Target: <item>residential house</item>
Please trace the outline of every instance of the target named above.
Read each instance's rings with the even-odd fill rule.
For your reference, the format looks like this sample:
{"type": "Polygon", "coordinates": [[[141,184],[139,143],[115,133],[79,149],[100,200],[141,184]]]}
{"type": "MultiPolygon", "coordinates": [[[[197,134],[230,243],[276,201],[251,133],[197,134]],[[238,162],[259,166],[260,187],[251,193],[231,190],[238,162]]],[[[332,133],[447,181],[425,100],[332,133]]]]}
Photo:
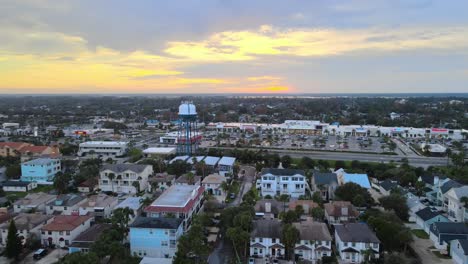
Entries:
{"type": "Polygon", "coordinates": [[[208,167],[208,171],[214,171],[220,160],[220,158],[218,157],[210,156],[206,156],[203,160],[207,167],[208,167]]]}
{"type": "Polygon", "coordinates": [[[234,167],[236,160],[234,157],[229,157],[225,156],[221,158],[218,163],[218,170],[220,175],[228,177],[229,175],[234,176],[234,167]]]}
{"type": "Polygon", "coordinates": [[[390,180],[391,179],[387,179],[385,180],[380,182],[379,185],[379,189],[382,194],[382,195],[386,196],[390,195],[392,191],[398,188],[398,182],[390,180]]]}
{"type": "Polygon", "coordinates": [[[324,201],[327,201],[334,198],[334,194],[336,189],[338,186],[338,182],[336,173],[323,173],[318,171],[314,171],[311,179],[312,191],[316,192],[320,192],[321,196],[324,201]]]}
{"type": "MultiPolygon", "coordinates": [[[[46,215],[39,213],[22,213],[12,218],[15,222],[17,233],[23,244],[31,237],[29,236],[34,236],[39,239],[41,234],[40,230],[44,225],[49,223],[53,217],[48,215],[46,215]]],[[[10,223],[10,221],[0,224],[1,239],[2,237],[1,243],[4,248],[7,242],[8,231],[10,223]]]]}
{"type": "Polygon", "coordinates": [[[301,195],[305,195],[305,191],[307,187],[307,183],[304,170],[288,169],[280,169],[268,168],[262,170],[260,174],[259,184],[261,189],[261,193],[262,197],[268,196],[272,197],[281,195],[286,194],[293,198],[299,198],[301,195]]]}
{"type": "Polygon", "coordinates": [[[409,209],[409,221],[411,222],[415,222],[416,220],[416,212],[426,207],[425,205],[421,203],[419,197],[416,196],[411,193],[407,193],[406,198],[406,202],[409,209]]]}
{"type": "Polygon", "coordinates": [[[318,207],[319,207],[319,205],[311,200],[293,200],[289,202],[288,206],[289,210],[296,210],[297,206],[301,206],[304,211],[305,216],[306,215],[309,215],[312,209],[318,207]]]}
{"type": "Polygon", "coordinates": [[[285,248],[281,241],[282,235],[282,225],[280,220],[276,219],[263,219],[259,220],[255,220],[253,223],[253,227],[252,231],[250,235],[251,239],[250,242],[250,256],[255,257],[283,257],[285,253],[285,248]]]}
{"type": "Polygon", "coordinates": [[[175,184],[178,185],[193,185],[200,186],[202,177],[193,175],[193,177],[190,177],[186,174],[180,176],[175,180],[175,184]]]}
{"type": "Polygon", "coordinates": [[[442,184],[438,190],[437,195],[436,205],[441,206],[445,209],[444,210],[448,211],[448,199],[446,195],[445,195],[450,189],[455,188],[462,187],[463,185],[457,182],[450,179],[446,179],[443,184],[442,184]]]}
{"type": "Polygon", "coordinates": [[[133,215],[130,215],[130,218],[129,223],[132,223],[137,216],[140,215],[141,211],[142,203],[142,198],[140,197],[127,197],[127,198],[118,204],[114,209],[114,211],[119,208],[128,208],[133,211],[133,215]]]}
{"type": "Polygon", "coordinates": [[[46,193],[40,192],[36,193],[30,193],[23,198],[16,200],[13,205],[13,209],[15,213],[34,211],[35,212],[41,212],[45,213],[46,209],[46,205],[56,199],[56,195],[51,195],[46,193]]]}
{"type": "Polygon", "coordinates": [[[109,191],[121,193],[129,193],[134,194],[138,192],[147,188],[149,176],[153,174],[153,168],[151,165],[131,164],[108,164],[103,166],[100,172],[99,187],[102,191],[109,191]]]}
{"type": "Polygon", "coordinates": [[[93,243],[107,230],[111,229],[112,226],[109,224],[96,224],[91,226],[91,227],[80,234],[75,238],[72,241],[69,247],[69,253],[73,253],[77,252],[88,253],[93,243]]]}
{"type": "Polygon", "coordinates": [[[43,158],[57,158],[61,156],[60,151],[58,147],[46,146],[37,146],[29,145],[31,146],[26,146],[19,149],[20,155],[21,153],[21,161],[24,162],[32,159],[43,158]]]}
{"type": "Polygon", "coordinates": [[[172,185],[175,184],[175,175],[170,175],[167,173],[156,173],[155,176],[149,178],[148,181],[149,182],[148,187],[148,191],[151,192],[156,191],[158,190],[163,191],[167,189],[172,185]]]}
{"type": "Polygon", "coordinates": [[[56,174],[61,171],[61,164],[60,160],[56,159],[46,158],[40,158],[21,163],[21,180],[24,181],[36,182],[39,184],[49,184],[49,185],[53,184],[53,181],[56,174]]]}
{"type": "Polygon", "coordinates": [[[445,198],[448,202],[447,210],[449,219],[454,222],[466,222],[468,219],[468,211],[466,207],[465,203],[461,201],[463,197],[468,197],[468,186],[462,186],[460,187],[452,188],[444,194],[445,198]]]}
{"type": "Polygon", "coordinates": [[[37,182],[22,181],[10,180],[11,181],[6,181],[2,183],[1,183],[3,191],[8,192],[27,192],[36,188],[37,188],[37,182]]]}
{"type": "Polygon", "coordinates": [[[58,196],[54,201],[48,203],[46,207],[46,213],[49,215],[55,215],[60,214],[67,215],[78,214],[80,205],[87,201],[87,198],[84,196],[76,194],[63,194],[58,196]]]}
{"type": "Polygon", "coordinates": [[[437,209],[429,207],[426,207],[416,212],[416,224],[423,229],[426,233],[430,233],[430,227],[433,223],[438,222],[450,222],[448,218],[442,215],[437,209]]]}
{"type": "Polygon", "coordinates": [[[364,261],[365,251],[370,250],[376,258],[379,258],[380,241],[367,225],[368,224],[362,223],[349,223],[347,224],[339,225],[335,225],[335,243],[336,249],[339,254],[340,263],[361,263],[364,261]]]}
{"type": "Polygon", "coordinates": [[[456,239],[451,241],[450,246],[450,255],[454,264],[468,264],[468,240],[466,239],[456,239]]]}
{"type": "Polygon", "coordinates": [[[263,199],[258,201],[257,201],[254,208],[256,216],[257,217],[259,218],[270,219],[278,218],[281,212],[285,212],[289,210],[286,204],[282,202],[280,202],[274,199],[263,199]]]}
{"type": "Polygon", "coordinates": [[[205,188],[206,192],[212,195],[225,197],[227,195],[226,194],[222,187],[222,183],[227,181],[225,180],[227,180],[225,176],[218,174],[210,174],[203,179],[202,184],[205,188]]]}
{"type": "Polygon", "coordinates": [[[150,205],[144,209],[148,217],[152,217],[156,218],[163,217],[173,217],[183,219],[184,232],[190,225],[194,214],[197,214],[202,206],[203,202],[203,194],[205,190],[203,186],[195,185],[174,185],[165,191],[150,205]]]}
{"type": "Polygon", "coordinates": [[[332,201],[332,202],[324,204],[325,213],[325,217],[329,225],[346,223],[350,222],[354,222],[359,215],[359,213],[355,207],[348,201],[332,201]]]}
{"type": "Polygon", "coordinates": [[[92,220],[94,222],[94,217],[87,215],[56,215],[50,223],[42,227],[41,232],[41,239],[43,246],[47,247],[51,246],[68,247],[70,246],[72,241],[86,230],[90,228],[92,220]]]}
{"type": "MultiPolygon", "coordinates": [[[[438,176],[434,176],[433,179],[433,183],[432,185],[425,182],[425,186],[427,187],[426,196],[427,199],[435,205],[439,206],[443,205],[439,202],[438,197],[440,189],[444,184],[450,181],[451,181],[451,179],[444,177],[438,176]]],[[[430,182],[430,180],[428,180],[428,176],[424,177],[420,179],[423,180],[430,182]]]]}
{"type": "Polygon", "coordinates": [[[464,223],[442,222],[436,222],[431,225],[430,230],[430,235],[429,233],[430,238],[434,244],[435,248],[442,250],[446,250],[451,241],[457,239],[468,239],[468,226],[464,223]]]}
{"type": "Polygon", "coordinates": [[[299,232],[300,236],[300,241],[295,244],[295,255],[300,259],[310,261],[313,263],[319,263],[324,256],[331,256],[332,250],[332,238],[326,224],[324,223],[314,222],[310,219],[306,220],[299,223],[293,223],[294,227],[296,227],[299,232]]]}
{"type": "Polygon", "coordinates": [[[78,191],[82,193],[89,193],[94,191],[97,185],[98,181],[96,178],[90,178],[82,182],[78,185],[78,191]]]}
{"type": "Polygon", "coordinates": [[[0,142],[0,157],[17,157],[21,156],[20,149],[27,146],[32,146],[32,144],[23,142],[0,142]]]}
{"type": "Polygon", "coordinates": [[[171,258],[175,255],[177,248],[177,241],[183,233],[183,219],[179,218],[174,218],[158,217],[160,218],[144,217],[139,216],[130,226],[129,238],[130,240],[130,252],[134,255],[141,257],[148,257],[171,258]]]}
{"type": "Polygon", "coordinates": [[[118,198],[114,196],[110,196],[102,193],[94,195],[88,196],[87,201],[79,205],[79,214],[84,215],[90,213],[96,218],[110,218],[113,210],[118,204],[118,198]]]}

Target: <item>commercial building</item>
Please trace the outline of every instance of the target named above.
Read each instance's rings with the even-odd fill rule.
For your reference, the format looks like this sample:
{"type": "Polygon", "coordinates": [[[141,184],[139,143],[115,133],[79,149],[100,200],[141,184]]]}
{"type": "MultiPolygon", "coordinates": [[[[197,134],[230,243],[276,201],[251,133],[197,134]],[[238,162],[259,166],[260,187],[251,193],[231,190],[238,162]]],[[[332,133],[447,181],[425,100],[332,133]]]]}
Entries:
{"type": "Polygon", "coordinates": [[[44,158],[39,158],[25,162],[21,164],[21,180],[24,181],[36,182],[39,184],[52,184],[54,178],[57,173],[61,171],[61,164],[60,160],[56,159],[44,158]]]}
{"type": "Polygon", "coordinates": [[[157,218],[171,216],[182,219],[184,230],[188,229],[194,214],[197,214],[202,206],[203,200],[204,187],[197,185],[174,185],[165,191],[149,206],[147,206],[144,210],[147,214],[147,216],[157,218]]]}
{"type": "Polygon", "coordinates": [[[304,170],[288,169],[279,169],[269,168],[267,169],[263,169],[260,174],[261,175],[259,180],[257,180],[259,184],[261,189],[261,193],[262,197],[269,196],[273,197],[278,195],[286,194],[293,198],[298,198],[302,195],[304,195],[307,187],[307,183],[304,170]]]}
{"type": "Polygon", "coordinates": [[[153,173],[153,168],[151,165],[131,164],[108,164],[103,166],[100,172],[99,184],[99,188],[103,191],[109,191],[121,193],[131,193],[133,194],[146,189],[148,186],[148,179],[153,173]]]}
{"type": "Polygon", "coordinates": [[[90,141],[88,142],[80,143],[79,148],[77,155],[82,157],[87,156],[107,158],[112,158],[124,156],[128,150],[128,142],[118,141],[90,141]]]}
{"type": "Polygon", "coordinates": [[[135,255],[142,257],[173,258],[177,249],[177,241],[183,233],[183,219],[179,218],[174,218],[158,217],[160,218],[144,217],[139,216],[130,226],[129,238],[130,240],[130,252],[135,255]]]}
{"type": "Polygon", "coordinates": [[[57,246],[62,248],[70,246],[71,242],[72,241],[91,226],[91,222],[95,219],[92,216],[86,215],[81,216],[77,215],[59,215],[54,217],[52,221],[48,224],[42,227],[41,232],[41,239],[43,246],[48,247],[53,246],[57,246]]]}

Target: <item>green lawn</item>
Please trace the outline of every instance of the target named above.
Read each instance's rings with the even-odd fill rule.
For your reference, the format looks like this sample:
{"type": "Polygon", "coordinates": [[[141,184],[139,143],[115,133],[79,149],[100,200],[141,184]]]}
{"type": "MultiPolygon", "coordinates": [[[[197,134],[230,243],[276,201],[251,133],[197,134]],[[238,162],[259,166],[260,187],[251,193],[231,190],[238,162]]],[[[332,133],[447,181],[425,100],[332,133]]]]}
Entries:
{"type": "Polygon", "coordinates": [[[423,231],[425,230],[419,229],[414,229],[412,230],[411,230],[413,234],[419,238],[424,239],[429,239],[429,235],[428,234],[423,231]]]}
{"type": "Polygon", "coordinates": [[[39,192],[43,192],[47,193],[55,188],[54,187],[53,185],[39,185],[34,189],[30,191],[35,193],[39,192]]]}

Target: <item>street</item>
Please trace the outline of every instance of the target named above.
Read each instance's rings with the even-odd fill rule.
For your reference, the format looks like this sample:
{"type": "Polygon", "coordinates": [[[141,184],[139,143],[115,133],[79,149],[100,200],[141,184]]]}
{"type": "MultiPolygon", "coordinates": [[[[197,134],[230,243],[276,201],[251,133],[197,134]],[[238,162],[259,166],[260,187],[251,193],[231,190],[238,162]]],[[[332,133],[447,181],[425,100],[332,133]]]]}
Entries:
{"type": "MultiPolygon", "coordinates": [[[[222,239],[213,251],[208,258],[208,264],[222,264],[227,263],[233,256],[233,250],[232,245],[228,239],[224,235],[222,239]]],[[[245,174],[242,179],[242,184],[239,193],[234,201],[229,204],[228,207],[238,206],[241,202],[244,195],[251,189],[253,180],[254,180],[256,172],[256,168],[249,166],[241,166],[240,171],[245,170],[245,174]]]]}

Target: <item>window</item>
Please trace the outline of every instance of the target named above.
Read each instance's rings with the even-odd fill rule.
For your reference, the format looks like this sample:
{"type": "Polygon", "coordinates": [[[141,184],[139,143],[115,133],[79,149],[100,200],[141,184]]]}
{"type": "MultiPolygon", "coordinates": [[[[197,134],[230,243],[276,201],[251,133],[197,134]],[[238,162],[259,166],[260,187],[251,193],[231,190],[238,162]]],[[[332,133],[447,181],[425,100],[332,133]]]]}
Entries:
{"type": "Polygon", "coordinates": [[[283,189],[287,189],[287,184],[283,184],[283,189]]]}
{"type": "Polygon", "coordinates": [[[65,240],[65,245],[69,245],[69,240],[65,240]]]}
{"type": "Polygon", "coordinates": [[[272,243],[276,243],[276,239],[274,238],[272,238],[272,243]]]}
{"type": "Polygon", "coordinates": [[[298,181],[298,177],[292,177],[292,181],[298,181]]]}
{"type": "Polygon", "coordinates": [[[176,240],[170,240],[170,246],[171,248],[175,248],[176,246],[176,240]]]}
{"type": "Polygon", "coordinates": [[[356,245],[356,243],[354,242],[352,242],[352,247],[355,247],[356,245]]]}
{"type": "Polygon", "coordinates": [[[53,210],[53,206],[49,206],[49,209],[52,210],[53,210]]]}
{"type": "Polygon", "coordinates": [[[268,180],[268,177],[264,176],[263,179],[264,180],[268,180]]]}
{"type": "Polygon", "coordinates": [[[300,189],[300,184],[296,184],[295,187],[296,189],[300,189]]]}
{"type": "Polygon", "coordinates": [[[263,242],[263,238],[259,238],[259,242],[262,243],[263,242]]]}
{"type": "Polygon", "coordinates": [[[378,247],[378,243],[373,243],[373,248],[377,248],[378,247]]]}
{"type": "Polygon", "coordinates": [[[161,246],[168,246],[168,242],[166,241],[161,241],[161,246]]]}
{"type": "Polygon", "coordinates": [[[347,244],[349,243],[345,242],[343,243],[345,247],[349,245],[347,244]]]}
{"type": "Polygon", "coordinates": [[[51,235],[53,233],[50,231],[48,231],[48,235],[51,235]]]}
{"type": "Polygon", "coordinates": [[[284,181],[288,181],[288,177],[282,177],[281,180],[284,181]]]}
{"type": "Polygon", "coordinates": [[[65,205],[64,210],[67,210],[67,207],[65,205]]]}
{"type": "Polygon", "coordinates": [[[70,231],[66,231],[66,235],[70,235],[70,231]]]}
{"type": "Polygon", "coordinates": [[[59,235],[63,235],[63,231],[61,231],[60,230],[59,235]]]}

